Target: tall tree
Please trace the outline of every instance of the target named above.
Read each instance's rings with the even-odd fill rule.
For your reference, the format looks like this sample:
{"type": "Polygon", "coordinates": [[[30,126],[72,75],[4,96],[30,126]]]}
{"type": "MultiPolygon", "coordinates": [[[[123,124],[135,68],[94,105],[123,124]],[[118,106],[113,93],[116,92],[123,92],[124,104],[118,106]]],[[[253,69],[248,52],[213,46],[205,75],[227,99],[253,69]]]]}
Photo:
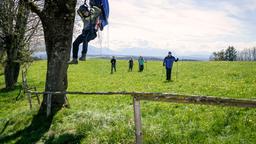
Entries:
{"type": "MultiPolygon", "coordinates": [[[[45,91],[66,91],[67,87],[68,87],[67,78],[68,63],[70,56],[70,52],[72,40],[72,36],[74,24],[75,12],[75,8],[77,0],[45,0],[44,6],[42,10],[30,0],[23,0],[29,5],[31,10],[37,14],[40,18],[42,22],[43,27],[46,46],[47,58],[47,73],[46,78],[45,91]]],[[[62,107],[65,102],[65,95],[52,95],[52,101],[53,107],[62,107]]],[[[45,95],[41,106],[41,110],[45,110],[46,106],[46,97],[45,95]]]]}
{"type": "Polygon", "coordinates": [[[12,88],[16,83],[18,78],[20,67],[20,63],[19,61],[21,56],[21,52],[25,45],[24,43],[24,39],[26,31],[27,20],[29,15],[29,9],[28,9],[26,4],[22,1],[8,0],[4,0],[6,1],[1,1],[0,6],[0,37],[3,44],[1,50],[1,56],[2,58],[4,52],[6,52],[6,60],[4,70],[5,80],[5,84],[7,89],[12,88]]]}
{"type": "Polygon", "coordinates": [[[210,60],[219,61],[224,61],[225,59],[225,54],[224,50],[222,50],[218,52],[213,52],[212,57],[211,55],[210,60]]]}
{"type": "Polygon", "coordinates": [[[235,61],[237,57],[237,51],[236,50],[233,46],[229,46],[225,51],[225,60],[230,61],[235,61]]]}

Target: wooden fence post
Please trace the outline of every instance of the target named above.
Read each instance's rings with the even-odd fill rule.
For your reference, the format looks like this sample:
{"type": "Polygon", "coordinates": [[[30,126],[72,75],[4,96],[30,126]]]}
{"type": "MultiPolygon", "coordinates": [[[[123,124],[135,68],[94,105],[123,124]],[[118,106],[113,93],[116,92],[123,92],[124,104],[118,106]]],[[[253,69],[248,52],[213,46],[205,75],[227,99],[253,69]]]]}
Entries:
{"type": "Polygon", "coordinates": [[[28,101],[29,101],[30,111],[32,108],[32,104],[31,93],[27,93],[28,101]]]}
{"type": "Polygon", "coordinates": [[[47,118],[51,113],[51,104],[52,94],[48,94],[47,97],[47,118]]]}
{"type": "Polygon", "coordinates": [[[142,130],[141,117],[140,104],[140,100],[137,99],[136,96],[133,95],[133,99],[134,115],[135,128],[136,144],[142,144],[142,138],[143,138],[142,134],[142,130]]]}

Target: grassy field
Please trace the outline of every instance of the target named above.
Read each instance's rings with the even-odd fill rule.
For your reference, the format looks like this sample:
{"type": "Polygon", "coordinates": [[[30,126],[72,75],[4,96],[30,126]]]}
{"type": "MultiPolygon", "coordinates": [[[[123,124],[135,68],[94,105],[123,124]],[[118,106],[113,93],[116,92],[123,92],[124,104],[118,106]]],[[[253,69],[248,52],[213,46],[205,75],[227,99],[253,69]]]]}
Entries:
{"type": "MultiPolygon", "coordinates": [[[[173,82],[166,82],[161,62],[149,61],[145,67],[145,71],[141,73],[137,72],[137,64],[133,72],[128,72],[128,61],[118,61],[117,68],[117,72],[112,75],[110,73],[110,65],[109,61],[103,60],[89,60],[75,65],[71,65],[69,68],[68,80],[69,78],[69,91],[127,91],[150,92],[166,92],[187,94],[219,96],[235,98],[247,98],[256,99],[256,62],[179,62],[179,71],[176,78],[177,63],[173,66],[173,82]]],[[[33,110],[29,110],[27,99],[24,97],[16,102],[15,98],[19,91],[19,87],[13,91],[0,91],[0,143],[13,143],[17,142],[26,143],[128,143],[134,143],[135,136],[134,135],[133,112],[132,99],[128,96],[92,96],[70,95],[68,97],[72,108],[64,108],[55,115],[49,128],[45,130],[34,128],[24,131],[23,130],[29,127],[38,110],[38,106],[34,99],[33,110]]],[[[256,143],[256,109],[211,106],[189,105],[168,103],[152,102],[143,101],[141,102],[144,143],[196,143],[210,143],[214,144],[223,143],[252,144],[256,143]]],[[[28,77],[29,85],[35,86],[40,90],[44,90],[44,84],[46,68],[46,61],[37,61],[29,68],[28,77]]],[[[0,77],[0,88],[4,87],[4,78],[2,74],[0,77]]],[[[44,125],[43,121],[38,120],[38,125],[44,125]]]]}

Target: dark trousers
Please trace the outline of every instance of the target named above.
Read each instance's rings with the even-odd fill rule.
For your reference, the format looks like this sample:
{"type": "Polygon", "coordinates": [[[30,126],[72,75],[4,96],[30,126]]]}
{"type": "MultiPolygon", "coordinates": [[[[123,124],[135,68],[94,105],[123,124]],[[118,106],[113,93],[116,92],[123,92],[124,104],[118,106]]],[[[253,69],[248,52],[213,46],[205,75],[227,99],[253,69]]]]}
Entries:
{"type": "Polygon", "coordinates": [[[141,73],[144,69],[144,65],[139,65],[139,70],[141,73]]]}
{"type": "Polygon", "coordinates": [[[129,71],[132,71],[133,69],[133,65],[129,65],[129,71]]]}
{"type": "Polygon", "coordinates": [[[97,34],[96,35],[96,30],[92,29],[88,29],[90,30],[83,30],[82,35],[81,33],[73,43],[73,59],[77,59],[78,58],[78,54],[79,46],[82,42],[83,43],[83,47],[82,54],[85,55],[87,54],[88,44],[88,42],[96,38],[97,34]]]}
{"type": "Polygon", "coordinates": [[[171,76],[172,68],[166,68],[166,80],[171,80],[171,76]]]}
{"type": "Polygon", "coordinates": [[[116,66],[117,65],[113,64],[111,66],[111,72],[112,74],[114,70],[116,73],[116,66]]]}

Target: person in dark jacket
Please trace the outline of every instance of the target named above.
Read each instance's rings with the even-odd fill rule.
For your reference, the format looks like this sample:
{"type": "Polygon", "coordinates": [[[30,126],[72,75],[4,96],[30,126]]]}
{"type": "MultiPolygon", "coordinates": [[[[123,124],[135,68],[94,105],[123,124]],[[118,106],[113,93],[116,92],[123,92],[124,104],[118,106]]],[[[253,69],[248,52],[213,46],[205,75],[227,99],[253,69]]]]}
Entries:
{"type": "Polygon", "coordinates": [[[171,75],[172,71],[173,63],[178,61],[179,60],[177,57],[177,60],[174,56],[173,57],[171,52],[170,52],[168,52],[168,56],[164,58],[163,65],[164,67],[165,65],[166,71],[166,80],[169,81],[171,80],[171,75]]]}
{"type": "Polygon", "coordinates": [[[91,1],[90,4],[90,6],[92,10],[91,11],[85,0],[84,3],[77,11],[81,18],[84,24],[83,31],[82,29],[82,34],[79,35],[73,43],[72,59],[73,60],[68,63],[71,64],[78,64],[78,54],[79,46],[82,42],[83,44],[82,55],[79,59],[79,60],[84,61],[86,60],[86,56],[89,42],[97,37],[97,35],[96,33],[98,29],[96,28],[97,22],[98,17],[101,15],[102,11],[99,7],[92,5],[91,1]]]}
{"type": "Polygon", "coordinates": [[[112,75],[114,70],[116,73],[116,60],[114,56],[113,56],[110,62],[111,62],[111,73],[112,75]]]}
{"type": "Polygon", "coordinates": [[[128,63],[129,63],[129,70],[127,70],[131,72],[133,69],[133,58],[131,57],[128,63]]]}

